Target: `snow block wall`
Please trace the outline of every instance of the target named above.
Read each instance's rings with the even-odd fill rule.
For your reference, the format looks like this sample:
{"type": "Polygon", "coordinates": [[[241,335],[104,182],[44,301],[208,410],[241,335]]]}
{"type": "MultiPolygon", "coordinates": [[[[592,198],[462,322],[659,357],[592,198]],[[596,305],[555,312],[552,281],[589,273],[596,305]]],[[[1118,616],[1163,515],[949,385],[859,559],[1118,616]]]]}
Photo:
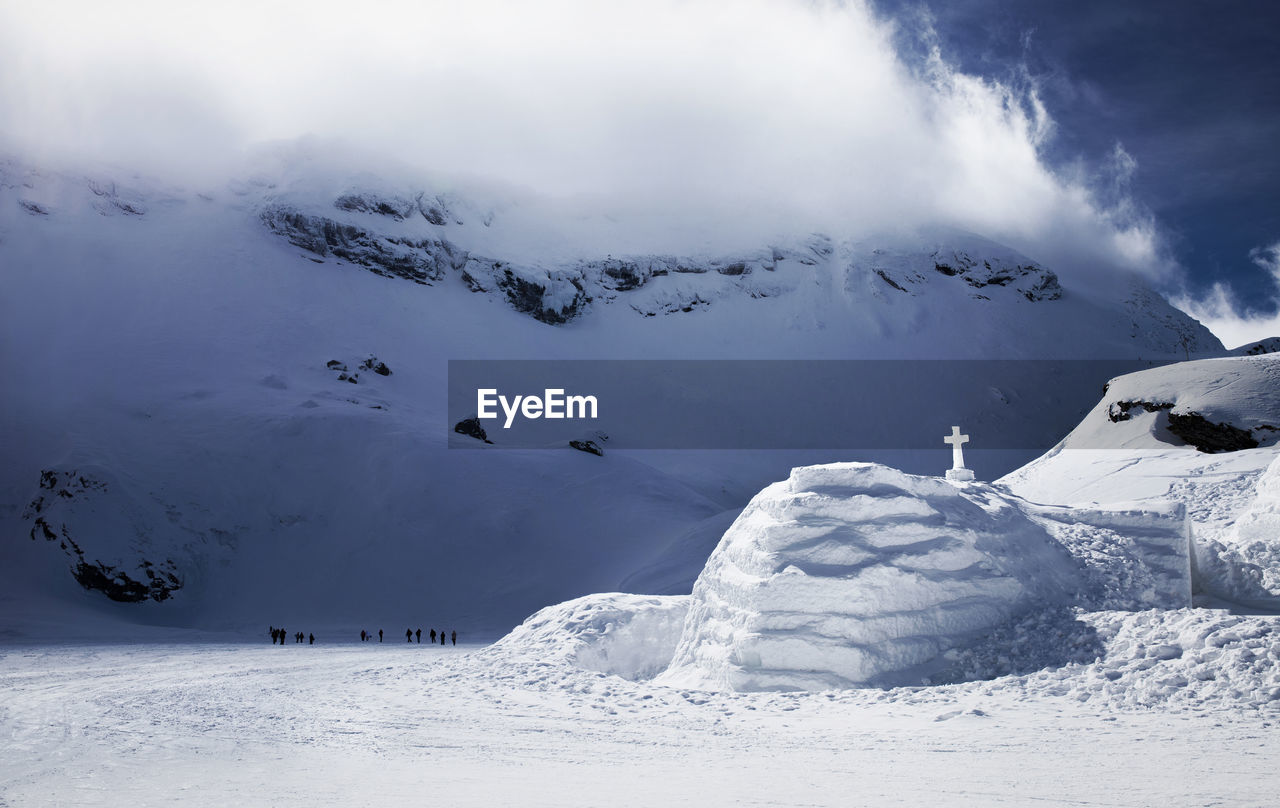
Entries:
{"type": "Polygon", "coordinates": [[[793,469],[789,479],[769,486],[756,496],[724,536],[695,585],[688,616],[670,668],[655,680],[666,685],[721,690],[788,690],[919,683],[937,666],[943,653],[1035,604],[1068,603],[1082,584],[1077,561],[1040,526],[992,488],[979,484],[956,487],[938,478],[916,476],[871,463],[841,463],[793,469]]]}
{"type": "Polygon", "coordinates": [[[1105,508],[1050,508],[1021,504],[1031,517],[1040,523],[1081,563],[1084,584],[1077,594],[1077,604],[1087,609],[1113,609],[1128,610],[1189,608],[1192,604],[1191,530],[1184,504],[1170,501],[1159,502],[1152,501],[1130,506],[1115,505],[1105,508]]]}

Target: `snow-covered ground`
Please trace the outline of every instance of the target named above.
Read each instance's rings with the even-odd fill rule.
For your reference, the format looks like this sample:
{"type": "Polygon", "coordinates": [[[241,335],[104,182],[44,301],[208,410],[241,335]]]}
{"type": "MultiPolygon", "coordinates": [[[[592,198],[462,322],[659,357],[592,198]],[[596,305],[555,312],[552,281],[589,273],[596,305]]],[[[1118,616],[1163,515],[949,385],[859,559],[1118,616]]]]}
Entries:
{"type": "Polygon", "coordinates": [[[471,647],[406,646],[402,643],[294,646],[203,644],[7,647],[0,651],[0,803],[7,806],[230,805],[724,805],[1269,805],[1280,790],[1274,762],[1279,751],[1280,630],[1274,618],[1241,618],[1203,610],[1163,617],[1143,612],[1135,620],[1148,622],[1144,648],[1129,633],[1135,619],[1099,615],[1096,627],[1114,648],[1108,662],[1080,664],[986,682],[920,689],[731,694],[678,690],[471,647]],[[1271,697],[1243,683],[1270,669],[1271,697]]]}

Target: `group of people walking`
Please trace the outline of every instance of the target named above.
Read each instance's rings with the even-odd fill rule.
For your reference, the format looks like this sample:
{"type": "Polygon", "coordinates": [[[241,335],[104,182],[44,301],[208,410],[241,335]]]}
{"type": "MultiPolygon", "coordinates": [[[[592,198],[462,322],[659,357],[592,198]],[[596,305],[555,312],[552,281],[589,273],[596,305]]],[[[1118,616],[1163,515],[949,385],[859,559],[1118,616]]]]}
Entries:
{"type": "MultiPolygon", "coordinates": [[[[444,647],[450,640],[455,647],[457,643],[457,630],[451,631],[448,636],[443,629],[438,632],[434,629],[430,629],[429,636],[431,644],[435,644],[438,635],[440,644],[444,647]]],[[[406,641],[411,643],[415,641],[420,644],[423,633],[421,627],[415,630],[410,628],[405,631],[406,641]]],[[[362,630],[360,634],[362,642],[372,640],[373,634],[362,630]]],[[[378,642],[384,642],[384,631],[380,628],[377,632],[378,642]]]]}
{"type": "MultiPolygon", "coordinates": [[[[444,646],[449,643],[456,647],[457,641],[457,633],[455,629],[448,634],[443,630],[430,629],[429,634],[430,643],[435,644],[438,636],[440,645],[444,646]]],[[[270,626],[269,631],[273,644],[284,645],[289,634],[282,628],[270,626]]],[[[313,633],[296,632],[291,635],[295,644],[301,643],[314,644],[316,639],[313,633]]],[[[415,641],[420,644],[423,632],[421,628],[415,629],[405,629],[406,642],[411,643],[415,641]]],[[[362,642],[373,640],[373,634],[361,629],[360,638],[362,642]]],[[[383,643],[384,631],[380,628],[377,632],[378,641],[383,643]]]]}
{"type": "MultiPolygon", "coordinates": [[[[269,627],[273,644],[277,643],[284,645],[288,636],[283,628],[272,627],[269,627]]],[[[302,632],[295,632],[292,636],[295,644],[300,643],[315,644],[315,634],[306,634],[302,632]]]]}

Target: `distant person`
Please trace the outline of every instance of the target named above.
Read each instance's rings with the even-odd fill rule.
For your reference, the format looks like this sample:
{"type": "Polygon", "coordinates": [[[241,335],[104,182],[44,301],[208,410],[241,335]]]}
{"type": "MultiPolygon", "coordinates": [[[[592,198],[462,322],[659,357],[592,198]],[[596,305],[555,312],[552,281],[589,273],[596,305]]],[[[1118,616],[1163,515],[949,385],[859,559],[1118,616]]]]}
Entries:
{"type": "Polygon", "coordinates": [[[315,638],[313,633],[311,633],[307,636],[309,636],[309,644],[313,645],[315,641],[315,638]]]}
{"type": "Polygon", "coordinates": [[[412,629],[406,628],[406,643],[412,643],[412,629]]]}
{"type": "Polygon", "coordinates": [[[451,638],[453,646],[456,646],[457,638],[457,634],[456,630],[451,632],[451,638]]]}
{"type": "Polygon", "coordinates": [[[280,644],[283,646],[286,635],[285,631],[282,627],[279,631],[280,639],[280,644]]]}
{"type": "Polygon", "coordinates": [[[271,639],[273,644],[275,644],[277,636],[276,629],[271,625],[269,628],[271,639]]]}
{"type": "Polygon", "coordinates": [[[445,644],[446,636],[444,631],[440,630],[439,635],[440,639],[440,643],[443,647],[445,644]]]}
{"type": "Polygon", "coordinates": [[[416,630],[416,640],[418,644],[420,644],[422,632],[420,628],[416,630]]]}
{"type": "Polygon", "coordinates": [[[383,630],[379,628],[378,634],[380,643],[383,642],[383,630]]]}
{"type": "Polygon", "coordinates": [[[365,630],[361,630],[360,635],[361,641],[363,642],[367,640],[367,633],[365,630]]]}
{"type": "Polygon", "coordinates": [[[430,629],[430,638],[431,644],[435,644],[437,631],[434,629],[430,629]]]}

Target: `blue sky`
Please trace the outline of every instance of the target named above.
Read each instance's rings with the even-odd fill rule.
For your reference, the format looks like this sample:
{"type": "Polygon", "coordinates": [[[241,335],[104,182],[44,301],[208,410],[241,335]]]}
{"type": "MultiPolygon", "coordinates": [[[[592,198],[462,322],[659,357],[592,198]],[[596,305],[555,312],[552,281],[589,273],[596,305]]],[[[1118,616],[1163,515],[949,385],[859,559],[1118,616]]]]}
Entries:
{"type": "Polygon", "coordinates": [[[1027,0],[951,0],[926,6],[899,0],[879,0],[878,9],[902,20],[904,41],[910,42],[926,14],[946,55],[962,70],[1012,82],[1032,81],[1057,125],[1045,152],[1048,160],[1060,165],[1079,159],[1103,165],[1118,143],[1136,163],[1130,186],[1133,197],[1156,216],[1164,244],[1184,268],[1187,295],[1206,302],[1221,288],[1239,308],[1275,317],[1278,281],[1265,250],[1280,239],[1280,3],[1205,0],[1031,2],[1027,0]]]}

